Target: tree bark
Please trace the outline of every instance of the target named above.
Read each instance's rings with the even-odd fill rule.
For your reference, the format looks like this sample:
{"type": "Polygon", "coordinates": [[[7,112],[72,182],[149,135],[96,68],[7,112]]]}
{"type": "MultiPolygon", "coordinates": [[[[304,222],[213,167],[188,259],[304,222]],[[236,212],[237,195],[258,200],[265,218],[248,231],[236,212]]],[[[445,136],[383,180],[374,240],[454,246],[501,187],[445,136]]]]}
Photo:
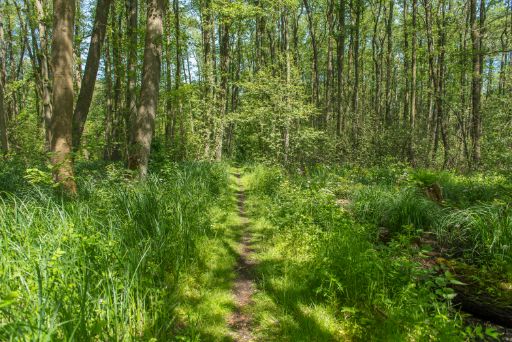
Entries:
{"type": "Polygon", "coordinates": [[[112,141],[113,109],[113,105],[112,100],[113,96],[112,75],[112,63],[110,53],[110,42],[109,37],[105,37],[105,54],[104,58],[105,72],[105,92],[106,97],[105,120],[105,141],[104,156],[104,160],[107,161],[111,160],[112,154],[112,141]]]}
{"type": "Polygon", "coordinates": [[[122,150],[121,148],[123,139],[122,134],[123,110],[121,93],[122,95],[122,81],[124,73],[124,68],[122,55],[123,53],[122,49],[123,49],[121,37],[117,32],[121,31],[122,23],[122,19],[120,15],[115,14],[115,2],[112,11],[112,19],[111,23],[112,27],[112,41],[113,73],[114,76],[113,105],[112,136],[113,142],[111,159],[114,161],[118,161],[122,159],[122,150]]]}
{"type": "Polygon", "coordinates": [[[51,132],[52,138],[51,142],[52,162],[54,169],[54,180],[61,185],[65,193],[72,196],[76,195],[77,191],[73,173],[73,167],[71,155],[72,149],[72,131],[73,99],[74,95],[73,88],[73,32],[74,24],[75,4],[74,0],[54,0],[53,5],[54,13],[52,51],[53,79],[53,103],[54,107],[51,125],[51,132]]]}
{"type": "Polygon", "coordinates": [[[440,22],[438,22],[438,44],[439,54],[437,64],[438,68],[437,75],[437,94],[436,99],[437,121],[438,121],[437,125],[440,130],[443,145],[444,155],[443,168],[447,168],[450,157],[450,144],[448,136],[447,120],[444,108],[445,88],[445,56],[446,34],[446,7],[445,0],[440,0],[441,14],[440,22]]]}
{"type": "Polygon", "coordinates": [[[147,5],[147,22],[141,87],[140,98],[140,103],[134,124],[135,132],[135,138],[134,143],[131,147],[131,153],[129,159],[129,169],[138,170],[140,179],[144,179],[147,176],[150,151],[155,124],[155,119],[158,107],[160,75],[162,48],[163,20],[163,16],[165,4],[164,0],[148,0],[147,5]]]}
{"type": "Polygon", "coordinates": [[[80,89],[73,117],[73,147],[75,151],[79,149],[81,139],[92,100],[101,56],[101,51],[105,36],[108,16],[111,5],[111,0],[98,0],[96,7],[96,14],[86,63],[84,76],[82,80],[80,89]]]}

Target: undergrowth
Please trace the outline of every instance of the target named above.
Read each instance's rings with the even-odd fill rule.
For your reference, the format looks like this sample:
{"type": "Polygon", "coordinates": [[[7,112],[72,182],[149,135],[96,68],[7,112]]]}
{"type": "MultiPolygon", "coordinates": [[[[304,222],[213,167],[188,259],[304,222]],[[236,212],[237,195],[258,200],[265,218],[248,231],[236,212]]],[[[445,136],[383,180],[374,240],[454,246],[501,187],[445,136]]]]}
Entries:
{"type": "MultiPolygon", "coordinates": [[[[261,335],[272,340],[337,340],[344,339],[369,340],[421,340],[458,341],[482,337],[482,328],[466,327],[457,309],[452,307],[451,301],[456,295],[450,285],[460,283],[442,265],[425,267],[429,262],[428,251],[417,247],[416,241],[428,233],[433,234],[454,255],[461,254],[468,262],[494,264],[510,262],[509,240],[511,231],[510,206],[498,199],[507,197],[508,182],[502,177],[459,176],[447,173],[440,174],[410,170],[406,168],[368,170],[319,167],[290,173],[278,168],[252,166],[249,180],[251,212],[256,218],[256,225],[261,242],[261,287],[268,295],[258,299],[255,305],[267,314],[257,314],[261,335]],[[444,193],[441,203],[428,199],[425,188],[437,183],[444,193]],[[287,308],[280,315],[271,314],[271,303],[287,308]],[[379,239],[382,228],[389,232],[391,238],[385,243],[379,239]],[[325,324],[319,324],[315,317],[321,311],[323,315],[325,324]],[[477,179],[486,179],[490,184],[477,186],[477,179]],[[468,192],[463,189],[468,184],[474,184],[468,192]],[[281,325],[270,323],[278,320],[281,325]],[[305,325],[307,329],[295,328],[305,325]]],[[[486,329],[487,339],[496,336],[495,331],[486,329]]]]}
{"type": "Polygon", "coordinates": [[[167,166],[144,182],[130,181],[122,169],[111,166],[97,174],[79,173],[78,180],[81,191],[77,200],[71,201],[59,198],[44,180],[44,172],[33,172],[26,181],[31,184],[15,194],[4,193],[0,203],[0,340],[97,340],[101,341],[167,339],[175,332],[175,309],[179,302],[178,282],[189,268],[198,263],[197,243],[201,238],[213,234],[209,213],[210,209],[227,186],[227,173],[222,165],[192,163],[167,166]]]}

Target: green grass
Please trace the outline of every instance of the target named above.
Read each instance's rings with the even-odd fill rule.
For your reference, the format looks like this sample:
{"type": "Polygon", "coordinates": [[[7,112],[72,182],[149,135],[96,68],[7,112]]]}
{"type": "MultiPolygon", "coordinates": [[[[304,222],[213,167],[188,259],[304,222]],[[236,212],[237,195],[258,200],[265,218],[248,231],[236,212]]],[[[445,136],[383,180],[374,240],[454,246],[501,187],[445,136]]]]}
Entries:
{"type": "Polygon", "coordinates": [[[79,178],[80,195],[77,201],[67,201],[53,195],[51,190],[38,186],[15,195],[4,195],[0,207],[0,340],[148,340],[152,338],[166,339],[175,333],[175,310],[179,303],[179,284],[184,275],[201,260],[197,249],[204,244],[204,238],[213,234],[210,211],[227,185],[226,171],[221,165],[189,164],[184,166],[170,165],[143,183],[127,181],[116,168],[108,170],[101,181],[93,175],[79,178]]]}
{"type": "Polygon", "coordinates": [[[420,341],[424,340],[461,341],[472,338],[472,330],[466,330],[461,314],[451,305],[453,290],[448,286],[453,279],[440,267],[425,267],[426,252],[413,243],[426,232],[431,232],[442,244],[446,255],[469,264],[472,272],[486,270],[486,282],[499,272],[501,282],[510,282],[512,271],[509,244],[512,239],[512,215],[509,198],[510,180],[498,175],[456,175],[452,173],[410,169],[400,166],[367,169],[318,166],[293,172],[279,168],[259,165],[236,169],[219,164],[197,163],[163,164],[146,182],[133,181],[123,169],[115,166],[79,165],[78,179],[80,192],[77,200],[66,200],[54,192],[47,172],[31,169],[24,178],[15,178],[17,187],[8,186],[10,170],[0,170],[0,183],[7,186],[0,197],[0,340],[163,341],[233,341],[233,333],[226,322],[236,308],[232,291],[242,231],[235,193],[239,189],[233,173],[243,171],[242,185],[246,191],[257,288],[252,305],[243,309],[252,316],[252,334],[260,341],[420,341]],[[426,198],[425,188],[435,183],[441,187],[444,200],[438,203],[426,198]],[[377,233],[384,227],[391,233],[388,240],[380,241],[377,233]]]}
{"type": "MultiPolygon", "coordinates": [[[[317,182],[314,177],[287,177],[274,169],[255,167],[248,181],[251,190],[249,199],[259,251],[258,282],[260,290],[255,300],[254,315],[257,319],[256,330],[262,340],[291,341],[334,340],[463,340],[462,323],[460,318],[442,296],[449,291],[434,272],[421,266],[418,252],[408,247],[409,242],[406,238],[384,247],[375,244],[375,231],[372,225],[357,223],[349,213],[337,207],[334,192],[320,186],[335,184],[324,176],[317,182]]],[[[403,201],[398,200],[394,207],[399,207],[403,201]]]]}
{"type": "Polygon", "coordinates": [[[227,324],[227,319],[235,308],[234,298],[231,291],[236,274],[235,267],[238,255],[237,250],[241,232],[241,222],[237,210],[237,201],[234,193],[238,188],[233,175],[231,175],[228,189],[211,211],[213,235],[200,240],[197,247],[197,257],[200,261],[193,267],[189,269],[180,284],[180,304],[177,309],[177,325],[179,329],[176,337],[188,341],[232,341],[232,333],[227,324]]]}

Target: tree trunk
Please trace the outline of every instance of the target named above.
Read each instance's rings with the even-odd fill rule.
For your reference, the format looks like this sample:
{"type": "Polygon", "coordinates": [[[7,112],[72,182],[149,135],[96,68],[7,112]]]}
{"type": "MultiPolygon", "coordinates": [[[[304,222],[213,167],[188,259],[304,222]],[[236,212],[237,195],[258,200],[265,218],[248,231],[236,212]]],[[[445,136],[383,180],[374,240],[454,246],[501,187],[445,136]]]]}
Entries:
{"type": "Polygon", "coordinates": [[[352,109],[354,117],[352,132],[355,144],[357,144],[358,136],[360,127],[359,126],[359,59],[360,33],[361,9],[360,0],[355,0],[355,16],[355,22],[352,29],[353,49],[353,61],[354,67],[353,74],[354,72],[352,99],[352,109]]]}
{"type": "Polygon", "coordinates": [[[308,21],[308,26],[312,47],[313,52],[312,57],[312,64],[313,68],[312,75],[312,96],[314,104],[318,107],[319,105],[319,77],[318,54],[318,49],[316,33],[314,19],[311,7],[308,0],[303,0],[304,6],[305,7],[308,21]]]}
{"type": "Polygon", "coordinates": [[[409,114],[410,116],[409,107],[410,88],[409,61],[409,31],[407,20],[408,22],[408,14],[409,10],[407,0],[403,0],[403,27],[404,41],[403,52],[404,56],[403,61],[404,74],[403,109],[403,125],[402,127],[406,128],[409,122],[409,114]]]}
{"type": "Polygon", "coordinates": [[[5,55],[4,42],[3,21],[2,12],[0,12],[0,145],[2,153],[4,154],[8,153],[9,149],[6,113],[4,106],[4,93],[5,71],[5,55]]]}
{"type": "MultiPolygon", "coordinates": [[[[176,111],[172,102],[172,91],[173,87],[172,82],[172,64],[171,60],[172,58],[171,23],[171,17],[170,14],[164,28],[164,35],[166,36],[165,57],[165,64],[166,68],[165,73],[166,98],[165,105],[166,118],[165,125],[165,130],[166,144],[172,149],[175,138],[176,111]]],[[[176,59],[176,87],[179,87],[178,82],[179,76],[178,69],[180,69],[180,61],[178,56],[176,59]]],[[[176,50],[179,51],[178,32],[176,32],[176,50]]],[[[179,16],[179,12],[174,8],[175,24],[178,16],[179,16]]],[[[175,8],[177,0],[173,0],[173,5],[175,8]]]]}
{"type": "Polygon", "coordinates": [[[482,130],[481,113],[482,72],[482,39],[485,10],[485,2],[480,0],[480,9],[479,20],[477,21],[477,0],[470,0],[470,23],[471,31],[472,53],[472,88],[471,92],[472,96],[472,112],[471,125],[472,147],[472,167],[478,167],[481,157],[481,149],[480,142],[482,130]]]}
{"type": "Polygon", "coordinates": [[[329,123],[333,110],[333,71],[333,44],[334,22],[334,0],[328,0],[327,19],[327,65],[326,75],[325,94],[325,117],[324,119],[326,127],[329,123]]]}
{"type": "Polygon", "coordinates": [[[73,30],[74,24],[75,4],[74,0],[54,0],[53,5],[54,13],[52,51],[53,79],[53,103],[54,107],[51,125],[51,132],[52,138],[51,142],[52,162],[54,169],[54,180],[60,184],[65,192],[71,196],[76,195],[77,191],[76,185],[73,174],[73,167],[71,155],[72,149],[72,131],[73,99],[74,95],[73,88],[73,30]]]}
{"type": "Polygon", "coordinates": [[[76,94],[80,93],[81,86],[82,80],[82,70],[81,47],[82,39],[83,39],[81,27],[81,19],[82,15],[81,10],[81,0],[76,0],[75,10],[76,9],[75,15],[74,42],[74,93],[76,94]]]}
{"type": "Polygon", "coordinates": [[[179,90],[181,86],[182,80],[182,72],[184,68],[184,63],[182,63],[183,58],[182,53],[182,38],[180,20],[180,11],[179,0],[173,0],[174,13],[175,17],[175,23],[176,47],[175,62],[176,66],[175,75],[175,88],[177,96],[177,100],[175,104],[176,108],[172,108],[173,112],[173,131],[176,120],[179,118],[180,124],[180,144],[179,155],[182,160],[185,156],[185,140],[184,121],[185,119],[182,115],[182,100],[179,94],[179,90]]]}
{"type": "Polygon", "coordinates": [[[386,64],[386,78],[385,85],[386,89],[385,100],[385,115],[386,125],[389,127],[392,123],[393,119],[391,116],[391,105],[392,101],[391,96],[391,83],[393,64],[392,58],[393,48],[393,44],[392,29],[394,9],[394,0],[390,0],[389,5],[388,12],[389,10],[388,17],[386,27],[387,45],[386,64]]]}
{"type": "Polygon", "coordinates": [[[382,10],[382,0],[378,1],[378,7],[377,12],[375,15],[373,26],[372,44],[372,57],[374,65],[374,81],[375,85],[373,103],[375,118],[375,124],[379,128],[381,120],[381,77],[382,68],[381,61],[381,54],[382,46],[379,41],[380,41],[378,33],[380,18],[382,10]]]}
{"type": "Polygon", "coordinates": [[[86,63],[84,76],[81,85],[73,117],[73,147],[76,152],[80,146],[80,142],[89,110],[92,101],[101,54],[101,51],[105,36],[109,10],[111,6],[111,0],[98,0],[96,7],[96,14],[86,63]]]}
{"type": "Polygon", "coordinates": [[[341,136],[344,127],[343,122],[343,76],[344,61],[345,49],[345,0],[340,0],[338,11],[338,25],[337,48],[337,119],[336,130],[337,136],[341,136]]]}
{"type": "Polygon", "coordinates": [[[416,48],[417,44],[417,0],[412,0],[412,33],[411,56],[411,80],[410,89],[411,95],[410,108],[409,123],[410,127],[409,142],[408,146],[409,150],[409,160],[413,165],[415,162],[415,145],[414,147],[415,139],[416,120],[417,112],[417,52],[416,48]]]}
{"type": "Polygon", "coordinates": [[[204,151],[204,159],[210,159],[211,133],[213,119],[213,114],[212,105],[215,101],[215,78],[212,54],[212,48],[213,44],[212,39],[214,28],[212,8],[211,0],[202,0],[204,1],[201,5],[202,36],[203,50],[203,75],[204,89],[203,98],[204,96],[203,106],[205,123],[204,132],[204,140],[205,144],[204,151]]]}
{"type": "MultiPolygon", "coordinates": [[[[127,46],[128,50],[127,63],[127,86],[125,110],[125,127],[126,125],[125,140],[128,142],[126,146],[129,148],[135,141],[135,129],[132,125],[132,122],[135,122],[137,115],[137,96],[136,92],[137,86],[137,52],[138,30],[138,0],[127,0],[126,5],[127,19],[127,26],[126,37],[128,42],[127,46]]],[[[125,151],[125,155],[129,156],[129,151],[125,151]]]]}
{"type": "Polygon", "coordinates": [[[42,92],[43,113],[43,117],[45,125],[45,134],[47,149],[50,150],[52,138],[51,133],[51,125],[53,108],[51,99],[52,97],[52,92],[49,71],[49,65],[47,37],[44,9],[42,0],[35,0],[35,4],[37,15],[40,46],[39,54],[40,66],[40,76],[42,84],[41,86],[42,92]]]}
{"type": "Polygon", "coordinates": [[[444,104],[445,90],[445,56],[446,34],[446,5],[444,0],[440,0],[441,14],[440,22],[438,24],[438,44],[439,54],[437,64],[438,68],[437,75],[437,90],[436,103],[438,127],[440,130],[443,146],[444,154],[443,169],[448,166],[450,155],[450,146],[448,138],[447,118],[445,118],[444,104]]]}
{"type": "Polygon", "coordinates": [[[143,69],[140,98],[140,103],[134,124],[135,132],[135,138],[129,159],[129,168],[139,172],[139,177],[143,179],[147,176],[150,151],[155,124],[155,119],[158,106],[160,74],[162,47],[163,21],[163,16],[165,4],[164,0],[148,0],[147,7],[147,23],[143,65],[143,69]]]}
{"type": "Polygon", "coordinates": [[[227,100],[229,68],[229,39],[230,23],[226,22],[228,19],[224,18],[220,26],[220,39],[219,37],[220,45],[220,77],[219,108],[219,116],[216,121],[215,138],[215,157],[216,161],[221,161],[222,157],[223,143],[225,124],[225,116],[227,112],[227,100]]]}
{"type": "Polygon", "coordinates": [[[432,6],[429,0],[423,0],[425,12],[425,21],[427,41],[428,60],[429,68],[429,83],[430,87],[429,98],[429,114],[428,121],[429,143],[429,153],[432,148],[432,158],[433,160],[437,152],[438,138],[438,121],[436,118],[436,111],[434,111],[435,106],[438,95],[437,93],[438,89],[437,77],[435,69],[434,46],[432,24],[432,6]]]}
{"type": "Polygon", "coordinates": [[[112,156],[112,141],[113,107],[112,99],[113,97],[112,74],[112,63],[110,53],[110,42],[109,37],[105,37],[105,54],[104,58],[105,72],[105,92],[106,97],[105,120],[105,141],[104,156],[104,160],[110,161],[112,156]]]}
{"type": "Polygon", "coordinates": [[[123,140],[122,133],[123,113],[122,96],[121,98],[122,90],[122,81],[124,73],[124,68],[122,54],[123,56],[123,49],[121,37],[117,32],[121,32],[122,23],[122,19],[120,15],[116,15],[115,10],[115,2],[112,11],[112,46],[113,68],[114,79],[113,104],[112,139],[113,139],[111,160],[118,161],[122,159],[122,149],[121,149],[123,140]]]}

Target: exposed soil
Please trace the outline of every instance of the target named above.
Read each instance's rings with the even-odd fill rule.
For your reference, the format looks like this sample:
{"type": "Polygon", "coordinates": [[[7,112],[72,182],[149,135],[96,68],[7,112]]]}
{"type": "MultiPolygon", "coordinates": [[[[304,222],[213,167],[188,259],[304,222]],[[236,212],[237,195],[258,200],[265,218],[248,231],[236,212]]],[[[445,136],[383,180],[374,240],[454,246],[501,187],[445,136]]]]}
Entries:
{"type": "Polygon", "coordinates": [[[235,312],[228,318],[228,323],[233,332],[232,336],[235,341],[253,341],[251,316],[247,312],[247,308],[252,302],[252,297],[255,291],[255,285],[253,273],[254,262],[251,258],[252,251],[251,246],[251,235],[248,228],[249,222],[245,212],[245,194],[240,183],[240,174],[236,175],[238,181],[239,191],[237,191],[238,206],[238,210],[241,221],[240,228],[242,231],[242,236],[240,240],[239,253],[236,268],[237,277],[234,283],[232,291],[235,298],[236,308],[235,312]]]}

